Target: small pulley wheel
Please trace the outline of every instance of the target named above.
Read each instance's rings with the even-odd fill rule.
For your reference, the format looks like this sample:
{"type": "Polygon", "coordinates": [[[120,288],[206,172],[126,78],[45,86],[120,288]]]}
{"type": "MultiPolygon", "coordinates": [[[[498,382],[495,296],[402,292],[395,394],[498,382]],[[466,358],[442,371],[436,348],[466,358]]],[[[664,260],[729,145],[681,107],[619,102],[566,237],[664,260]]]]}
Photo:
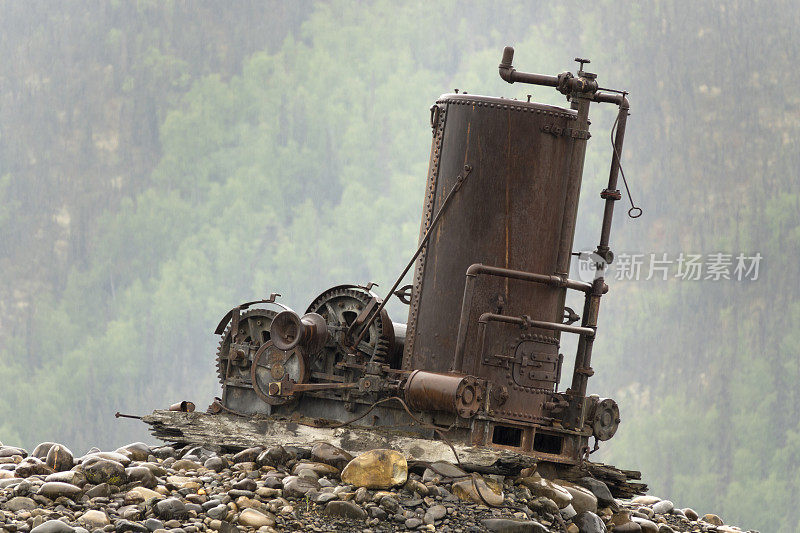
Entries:
{"type": "Polygon", "coordinates": [[[251,369],[251,379],[253,388],[257,396],[270,405],[282,405],[298,398],[300,394],[294,394],[290,396],[274,396],[269,394],[270,384],[280,382],[285,379],[298,383],[305,383],[308,379],[306,356],[299,346],[289,350],[281,350],[274,346],[273,342],[269,341],[260,347],[254,357],[251,369]]]}

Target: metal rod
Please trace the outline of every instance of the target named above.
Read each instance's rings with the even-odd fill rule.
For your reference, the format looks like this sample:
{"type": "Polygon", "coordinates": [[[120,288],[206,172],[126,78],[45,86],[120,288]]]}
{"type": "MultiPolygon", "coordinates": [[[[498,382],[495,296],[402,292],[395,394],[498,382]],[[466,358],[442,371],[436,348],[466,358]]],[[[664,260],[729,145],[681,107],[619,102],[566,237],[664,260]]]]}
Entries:
{"type": "Polygon", "coordinates": [[[118,418],[128,418],[141,420],[143,418],[140,416],[125,414],[123,414],[119,412],[119,411],[115,413],[115,417],[118,418]]]}
{"type": "MultiPolygon", "coordinates": [[[[374,311],[366,321],[356,341],[353,345],[355,347],[359,346],[370,325],[381,312],[394,292],[402,281],[409,270],[412,266],[432,235],[433,230],[439,221],[455,192],[459,190],[463,183],[472,171],[471,165],[464,165],[464,174],[457,177],[456,182],[445,198],[440,209],[435,216],[419,245],[416,251],[388,293],[387,297],[383,300],[375,312],[374,311]]],[[[387,325],[383,327],[388,327],[391,325],[387,325]]]]}
{"type": "Polygon", "coordinates": [[[553,322],[536,320],[525,317],[519,317],[489,313],[482,313],[478,320],[478,323],[499,322],[534,327],[543,329],[554,330],[577,334],[584,336],[593,337],[596,331],[590,327],[572,326],[553,322]]]}

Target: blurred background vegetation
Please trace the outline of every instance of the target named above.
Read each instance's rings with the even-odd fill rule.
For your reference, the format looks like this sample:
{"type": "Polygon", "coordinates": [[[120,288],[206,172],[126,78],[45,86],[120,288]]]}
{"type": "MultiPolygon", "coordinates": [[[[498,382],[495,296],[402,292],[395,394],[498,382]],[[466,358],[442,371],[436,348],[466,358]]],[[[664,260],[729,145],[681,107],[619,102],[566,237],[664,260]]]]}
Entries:
{"type": "MultiPolygon", "coordinates": [[[[438,95],[456,88],[567,105],[553,90],[504,84],[495,71],[504,45],[515,45],[517,68],[551,74],[574,69],[573,56],[589,57],[602,86],[630,89],[632,108],[623,163],[644,216],[635,222],[619,214],[611,241],[616,252],[763,254],[758,282],[614,281],[602,312],[590,390],[619,401],[623,420],[618,436],[604,447],[602,460],[643,471],[653,493],[744,526],[783,532],[800,531],[800,329],[799,271],[800,231],[800,96],[792,69],[800,48],[800,4],[792,1],[623,2],[343,1],[128,1],[0,2],[0,358],[0,441],[30,447],[43,440],[59,440],[80,454],[93,445],[108,448],[148,438],[143,424],[113,419],[114,411],[145,413],[185,398],[204,408],[218,392],[214,368],[216,341],[212,332],[221,316],[236,303],[280,291],[289,305],[302,310],[320,291],[339,283],[375,281],[386,290],[416,246],[430,139],[428,108],[438,95]]],[[[612,110],[597,108],[587,161],[576,249],[595,248],[602,208],[598,194],[607,178],[612,110]]],[[[404,321],[405,307],[394,305],[392,318],[404,321]]]]}

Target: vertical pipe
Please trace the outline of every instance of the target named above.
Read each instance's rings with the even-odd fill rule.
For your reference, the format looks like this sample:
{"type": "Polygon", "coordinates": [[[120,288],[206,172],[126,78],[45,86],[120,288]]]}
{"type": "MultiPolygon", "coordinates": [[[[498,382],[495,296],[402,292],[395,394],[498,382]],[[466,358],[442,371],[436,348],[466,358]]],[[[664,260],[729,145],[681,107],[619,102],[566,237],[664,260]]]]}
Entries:
{"type": "MultiPolygon", "coordinates": [[[[612,154],[612,162],[609,175],[608,190],[614,192],[617,188],[617,184],[620,167],[620,161],[623,145],[629,106],[627,99],[623,97],[620,103],[616,126],[617,128],[614,140],[614,151],[612,154]]],[[[614,203],[617,198],[609,195],[606,198],[600,241],[597,250],[599,255],[605,258],[609,248],[609,241],[614,208],[614,203]]]]}
{"type": "Polygon", "coordinates": [[[470,311],[472,307],[472,303],[475,280],[478,274],[467,271],[466,280],[458,331],[454,359],[450,370],[454,372],[460,372],[466,347],[466,340],[470,311]]]}

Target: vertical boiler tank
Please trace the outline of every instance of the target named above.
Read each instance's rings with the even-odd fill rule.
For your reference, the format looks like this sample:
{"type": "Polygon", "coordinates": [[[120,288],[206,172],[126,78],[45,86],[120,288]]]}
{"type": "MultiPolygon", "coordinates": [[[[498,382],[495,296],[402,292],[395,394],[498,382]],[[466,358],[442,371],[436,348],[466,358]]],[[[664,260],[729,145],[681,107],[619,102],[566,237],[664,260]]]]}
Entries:
{"type": "Polygon", "coordinates": [[[560,370],[559,332],[491,319],[492,316],[529,317],[533,320],[562,323],[566,287],[553,286],[504,275],[506,271],[566,276],[571,252],[587,131],[575,110],[513,100],[464,94],[445,94],[432,107],[433,141],[421,231],[424,235],[447,194],[462,180],[417,263],[404,358],[404,368],[471,374],[507,388],[508,398],[494,413],[505,418],[531,421],[537,418],[533,403],[542,404],[556,388],[560,370]],[[499,268],[500,276],[473,266],[478,264],[499,268]],[[470,294],[465,294],[466,279],[474,283],[470,294]]]}

